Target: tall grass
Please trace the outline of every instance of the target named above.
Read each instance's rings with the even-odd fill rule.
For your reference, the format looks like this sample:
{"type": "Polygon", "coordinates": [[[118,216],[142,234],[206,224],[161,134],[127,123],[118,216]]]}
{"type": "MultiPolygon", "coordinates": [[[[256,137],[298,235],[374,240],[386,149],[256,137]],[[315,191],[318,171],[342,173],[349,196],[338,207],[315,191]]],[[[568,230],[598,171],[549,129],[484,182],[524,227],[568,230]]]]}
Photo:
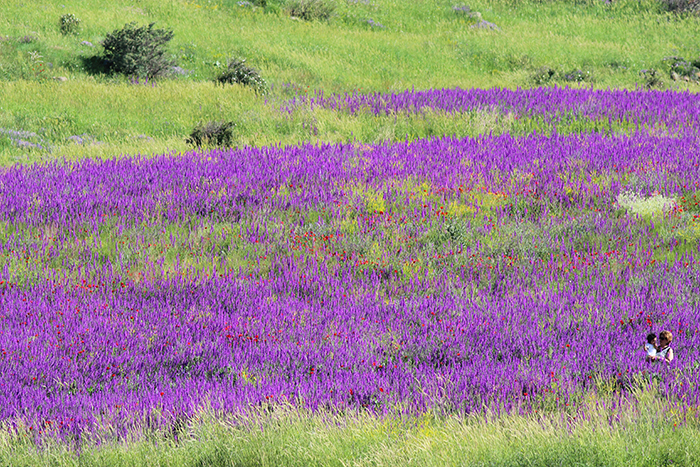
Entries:
{"type": "Polygon", "coordinates": [[[106,436],[85,441],[77,448],[51,442],[38,447],[25,437],[4,433],[0,438],[0,463],[9,466],[135,466],[348,466],[539,466],[566,465],[620,467],[651,466],[693,466],[700,455],[700,425],[693,414],[682,423],[683,416],[674,411],[674,404],[644,390],[633,404],[615,406],[612,400],[590,399],[586,409],[578,412],[554,412],[525,417],[517,414],[458,417],[429,413],[422,417],[409,419],[379,418],[361,413],[339,415],[303,412],[291,407],[277,406],[273,412],[262,409],[239,415],[219,415],[204,411],[198,416],[181,424],[178,431],[150,431],[144,426],[129,442],[115,443],[106,436]]]}

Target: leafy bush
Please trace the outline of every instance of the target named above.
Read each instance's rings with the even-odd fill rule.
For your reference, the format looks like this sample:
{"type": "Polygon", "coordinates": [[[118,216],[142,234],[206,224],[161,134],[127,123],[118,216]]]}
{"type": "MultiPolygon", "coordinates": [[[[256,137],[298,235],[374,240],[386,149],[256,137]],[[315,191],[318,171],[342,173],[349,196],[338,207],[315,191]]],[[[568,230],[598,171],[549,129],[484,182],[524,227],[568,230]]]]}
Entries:
{"type": "Polygon", "coordinates": [[[190,144],[196,147],[201,147],[205,146],[225,148],[232,145],[234,122],[222,122],[210,121],[204,125],[200,125],[194,129],[188,138],[186,138],[186,143],[190,144]]]}
{"type": "Polygon", "coordinates": [[[306,21],[323,20],[328,20],[335,11],[335,5],[324,0],[290,0],[287,4],[287,10],[290,16],[299,18],[306,21]]]}
{"type": "Polygon", "coordinates": [[[174,62],[166,57],[165,45],[173,38],[173,32],[162,29],[154,29],[154,22],[146,26],[137,27],[135,23],[128,23],[121,29],[108,34],[102,43],[104,50],[104,57],[109,72],[120,73],[129,76],[146,77],[150,79],[165,75],[174,62]]]}
{"type": "Polygon", "coordinates": [[[554,77],[556,73],[554,70],[546,66],[538,68],[535,72],[532,73],[531,78],[532,82],[537,85],[543,85],[549,83],[554,77]]]}
{"type": "Polygon", "coordinates": [[[575,69],[567,72],[557,71],[547,66],[543,66],[533,71],[530,75],[530,81],[536,85],[545,85],[554,80],[559,80],[569,82],[589,82],[593,80],[593,78],[590,72],[578,69],[575,69]]]}
{"type": "Polygon", "coordinates": [[[248,86],[252,86],[259,92],[264,92],[267,87],[266,81],[262,78],[257,70],[245,64],[245,59],[232,59],[229,63],[227,69],[222,74],[217,77],[216,81],[222,84],[230,84],[237,83],[248,86]]]}
{"type": "Polygon", "coordinates": [[[81,22],[79,18],[72,14],[65,14],[60,17],[59,24],[60,31],[62,35],[77,35],[80,31],[80,24],[81,22]]]}
{"type": "Polygon", "coordinates": [[[562,76],[565,81],[574,82],[579,82],[590,81],[591,75],[589,71],[584,71],[579,69],[575,69],[565,73],[562,76]]]}
{"type": "Polygon", "coordinates": [[[662,0],[662,4],[670,11],[678,13],[689,13],[700,14],[700,0],[662,0]]]}
{"type": "Polygon", "coordinates": [[[644,87],[647,89],[651,89],[659,87],[663,87],[663,82],[660,77],[656,69],[649,69],[641,70],[640,73],[645,79],[644,87]]]}
{"type": "Polygon", "coordinates": [[[697,81],[700,77],[700,59],[693,61],[687,60],[681,57],[669,57],[664,60],[670,62],[669,76],[675,81],[676,80],[683,79],[689,81],[697,81]]]}

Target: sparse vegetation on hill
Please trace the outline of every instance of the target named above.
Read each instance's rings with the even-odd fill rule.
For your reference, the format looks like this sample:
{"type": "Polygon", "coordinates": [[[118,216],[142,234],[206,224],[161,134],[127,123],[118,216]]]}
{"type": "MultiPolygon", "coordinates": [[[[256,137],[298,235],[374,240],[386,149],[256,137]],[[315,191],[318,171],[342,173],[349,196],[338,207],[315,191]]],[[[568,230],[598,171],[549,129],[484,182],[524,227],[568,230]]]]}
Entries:
{"type": "Polygon", "coordinates": [[[333,0],[287,0],[286,7],[290,17],[302,19],[306,21],[327,20],[331,18],[335,10],[335,5],[331,1],[333,0]]]}
{"type": "Polygon", "coordinates": [[[505,1],[489,2],[397,2],[393,0],[325,0],[296,2],[277,0],[242,2],[222,0],[163,2],[148,0],[135,4],[112,2],[47,3],[36,9],[16,0],[0,4],[0,62],[0,128],[36,133],[48,144],[26,150],[0,138],[0,164],[40,161],[60,157],[98,157],[111,154],[186,150],[185,138],[200,121],[237,121],[233,145],[327,141],[393,139],[451,131],[464,135],[476,130],[446,122],[428,128],[426,120],[381,122],[313,112],[291,118],[274,110],[295,96],[352,91],[398,91],[412,88],[576,86],[697,90],[693,64],[700,56],[697,41],[700,24],[697,16],[672,12],[661,0],[556,2],[505,1]],[[105,144],[75,146],[67,138],[84,133],[105,144]],[[299,21],[308,11],[333,11],[325,20],[299,21]],[[144,41],[127,45],[125,24],[133,24],[131,31],[144,41]],[[475,26],[480,20],[496,25],[499,30],[475,26]],[[218,87],[206,84],[216,80],[234,85],[218,87]],[[656,78],[643,71],[654,69],[656,78]],[[59,17],[66,25],[57,28],[59,17]],[[247,61],[230,62],[231,57],[247,61]]]}

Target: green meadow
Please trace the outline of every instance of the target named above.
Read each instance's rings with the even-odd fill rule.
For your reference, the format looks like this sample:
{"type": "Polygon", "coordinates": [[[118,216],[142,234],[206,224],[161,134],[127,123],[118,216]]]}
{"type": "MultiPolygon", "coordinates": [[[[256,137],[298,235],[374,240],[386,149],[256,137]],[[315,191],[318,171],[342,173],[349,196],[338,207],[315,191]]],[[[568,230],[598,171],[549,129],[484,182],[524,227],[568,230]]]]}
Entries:
{"type": "MultiPolygon", "coordinates": [[[[700,59],[700,16],[670,12],[663,2],[654,0],[564,1],[475,0],[467,6],[499,29],[476,28],[477,20],[463,13],[466,3],[449,0],[327,0],[334,10],[328,19],[305,20],[289,15],[289,3],[279,0],[261,3],[224,0],[45,1],[6,0],[0,4],[0,166],[93,158],[101,159],[183,152],[194,148],[185,141],[196,126],[213,121],[234,123],[232,146],[294,145],[306,142],[364,142],[399,141],[445,135],[467,136],[506,133],[516,136],[554,131],[553,126],[537,116],[514,120],[494,112],[478,111],[448,114],[434,111],[382,116],[301,106],[291,114],[281,109],[292,99],[323,93],[396,92],[410,89],[562,86],[596,88],[700,90],[697,81],[671,78],[671,58],[700,59]],[[93,67],[106,35],[130,22],[174,31],[166,50],[179,69],[169,77],[148,80],[108,74],[93,67]],[[265,89],[215,82],[232,58],[243,59],[265,79],[265,89]],[[75,34],[61,34],[60,17],[73,13],[81,22],[75,34]],[[19,147],[11,135],[21,133],[30,146],[19,147]]],[[[202,413],[178,439],[145,427],[130,440],[95,437],[78,448],[55,442],[38,445],[5,427],[0,434],[0,466],[156,465],[161,466],[348,466],[441,465],[516,466],[693,466],[700,457],[700,425],[650,388],[635,394],[634,401],[605,399],[586,401],[586,419],[576,418],[576,413],[556,410],[542,414],[462,416],[430,412],[419,419],[382,419],[364,414],[313,414],[285,406],[243,414],[202,413]]],[[[266,270],[257,249],[235,238],[243,222],[167,223],[154,219],[153,223],[121,231],[107,221],[96,230],[87,229],[44,267],[60,271],[80,258],[82,244],[101,244],[101,260],[117,263],[118,255],[135,266],[123,272],[138,282],[148,274],[146,257],[172,270],[176,262],[196,274],[213,267],[266,270]]],[[[594,222],[595,206],[569,221],[579,234],[576,245],[597,244],[607,250],[632,241],[654,250],[654,261],[674,260],[700,239],[699,191],[688,191],[680,202],[687,214],[660,218],[649,208],[629,201],[628,211],[645,214],[617,238],[594,237],[585,228],[594,222]],[[684,240],[674,252],[666,243],[674,237],[684,240]]],[[[545,235],[541,226],[512,217],[484,244],[490,259],[514,249],[514,234],[533,239],[528,251],[549,257],[556,249],[535,241],[545,235]]],[[[390,258],[408,277],[421,266],[435,274],[458,268],[464,258],[432,259],[413,265],[411,244],[406,244],[402,258],[390,258]]],[[[0,263],[25,281],[39,280],[32,265],[43,261],[38,247],[19,262],[18,256],[0,257],[0,263]]],[[[27,243],[56,235],[55,228],[0,223],[0,238],[23,237],[27,243]]],[[[369,265],[378,264],[406,240],[388,236],[383,241],[361,245],[369,265]]],[[[570,121],[557,125],[559,134],[594,130],[624,132],[634,129],[620,121],[599,129],[594,122],[570,121]]],[[[495,215],[513,201],[475,191],[463,196],[483,206],[486,214],[495,215]]],[[[354,229],[350,213],[333,226],[346,236],[337,251],[368,241],[354,229]]],[[[309,224],[324,213],[274,213],[279,227],[304,216],[309,224]]],[[[412,186],[418,205],[438,197],[429,186],[412,186]]],[[[456,222],[474,218],[465,203],[446,210],[456,222]]],[[[303,251],[318,248],[319,238],[294,238],[290,242],[303,251]]],[[[357,187],[368,217],[376,210],[372,195],[357,187]]],[[[436,227],[423,240],[441,246],[449,241],[436,227]]],[[[270,248],[289,240],[295,232],[281,227],[270,248]]]]}

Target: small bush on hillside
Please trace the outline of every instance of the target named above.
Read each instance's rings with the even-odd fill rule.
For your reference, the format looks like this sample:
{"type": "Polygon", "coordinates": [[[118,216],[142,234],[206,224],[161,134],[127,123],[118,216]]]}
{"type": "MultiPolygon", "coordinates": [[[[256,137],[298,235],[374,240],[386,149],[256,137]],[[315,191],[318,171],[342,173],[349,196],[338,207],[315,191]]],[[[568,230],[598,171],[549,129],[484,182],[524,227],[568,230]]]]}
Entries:
{"type": "Polygon", "coordinates": [[[287,10],[290,16],[299,18],[306,21],[323,20],[328,20],[335,11],[335,5],[324,0],[290,0],[287,4],[287,10]]]}
{"type": "Polygon", "coordinates": [[[663,83],[656,69],[646,69],[639,72],[645,79],[644,88],[649,89],[659,88],[663,87],[663,83]]]}
{"type": "Polygon", "coordinates": [[[575,69],[563,74],[562,77],[565,81],[572,82],[579,82],[590,81],[591,75],[589,71],[584,71],[579,69],[575,69]]]}
{"type": "Polygon", "coordinates": [[[663,5],[671,12],[680,13],[687,13],[700,14],[700,0],[661,0],[663,5]]]}
{"type": "Polygon", "coordinates": [[[668,57],[665,61],[670,62],[670,67],[669,74],[672,79],[675,80],[683,79],[687,81],[698,81],[700,78],[700,59],[695,61],[687,60],[681,57],[668,57]]]}
{"type": "Polygon", "coordinates": [[[186,140],[186,144],[190,144],[196,147],[214,147],[224,148],[232,146],[233,134],[233,127],[236,125],[232,122],[221,122],[211,121],[203,125],[197,126],[186,140]]]}
{"type": "Polygon", "coordinates": [[[104,57],[109,71],[130,76],[145,77],[151,79],[165,75],[174,62],[166,57],[165,45],[173,38],[173,31],[153,28],[155,23],[139,27],[134,22],[126,25],[121,29],[108,34],[102,43],[104,50],[104,57]]]}
{"type": "Polygon", "coordinates": [[[229,63],[227,69],[220,75],[216,79],[217,82],[223,84],[230,84],[237,83],[255,88],[259,92],[264,92],[267,87],[266,81],[262,78],[257,70],[245,64],[245,59],[232,59],[229,63]]]}
{"type": "Polygon", "coordinates": [[[65,14],[60,17],[59,24],[60,31],[62,35],[77,35],[80,31],[80,24],[81,22],[79,18],[72,14],[65,14]]]}
{"type": "Polygon", "coordinates": [[[554,70],[547,66],[543,66],[534,71],[530,77],[532,82],[537,85],[543,85],[548,83],[554,78],[556,74],[555,70],[554,70]]]}

